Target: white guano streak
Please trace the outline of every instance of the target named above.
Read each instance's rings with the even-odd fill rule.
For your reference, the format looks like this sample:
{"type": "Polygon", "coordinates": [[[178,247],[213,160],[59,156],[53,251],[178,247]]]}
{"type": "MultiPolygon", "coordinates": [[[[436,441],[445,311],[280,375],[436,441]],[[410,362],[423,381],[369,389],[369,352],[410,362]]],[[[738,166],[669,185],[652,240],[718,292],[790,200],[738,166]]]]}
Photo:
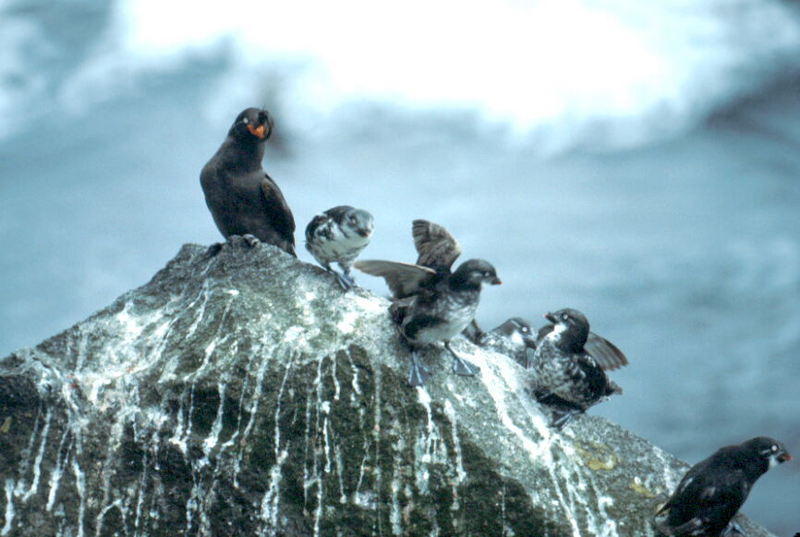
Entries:
{"type": "Polygon", "coordinates": [[[7,479],[5,483],[6,498],[5,523],[3,527],[0,531],[0,535],[4,536],[8,535],[12,528],[13,520],[15,516],[14,503],[14,492],[15,484],[12,479],[7,479]]]}

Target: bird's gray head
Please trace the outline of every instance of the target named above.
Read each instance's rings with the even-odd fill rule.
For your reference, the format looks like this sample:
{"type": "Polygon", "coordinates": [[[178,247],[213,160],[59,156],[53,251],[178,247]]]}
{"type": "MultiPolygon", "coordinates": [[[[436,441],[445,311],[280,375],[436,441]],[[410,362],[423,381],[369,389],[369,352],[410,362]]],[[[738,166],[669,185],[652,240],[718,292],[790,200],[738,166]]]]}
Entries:
{"type": "Polygon", "coordinates": [[[505,335],[513,340],[519,339],[519,344],[523,344],[527,347],[532,348],[536,348],[536,338],[533,334],[532,328],[529,322],[519,317],[514,317],[507,320],[495,329],[497,331],[505,335]]]}
{"type": "Polygon", "coordinates": [[[265,142],[272,134],[273,126],[273,120],[270,114],[266,110],[255,108],[247,108],[240,113],[231,127],[228,135],[239,140],[257,143],[265,142]]]}
{"type": "Polygon", "coordinates": [[[755,437],[741,444],[740,447],[750,453],[758,457],[764,464],[763,470],[765,471],[781,463],[791,460],[792,458],[782,443],[774,439],[767,437],[755,437]]]}
{"type": "Polygon", "coordinates": [[[450,278],[451,283],[451,287],[462,288],[480,289],[482,283],[488,283],[492,285],[497,285],[503,283],[497,276],[495,268],[488,262],[481,259],[472,259],[462,263],[450,278]]]}
{"type": "Polygon", "coordinates": [[[543,317],[554,324],[553,330],[545,337],[553,341],[558,345],[573,351],[577,351],[582,350],[587,340],[590,330],[590,326],[588,321],[584,314],[577,310],[570,308],[566,308],[553,312],[546,313],[543,317]]]}
{"type": "Polygon", "coordinates": [[[340,225],[346,230],[366,238],[371,235],[374,227],[373,216],[367,211],[350,207],[348,210],[344,212],[340,225]]]}

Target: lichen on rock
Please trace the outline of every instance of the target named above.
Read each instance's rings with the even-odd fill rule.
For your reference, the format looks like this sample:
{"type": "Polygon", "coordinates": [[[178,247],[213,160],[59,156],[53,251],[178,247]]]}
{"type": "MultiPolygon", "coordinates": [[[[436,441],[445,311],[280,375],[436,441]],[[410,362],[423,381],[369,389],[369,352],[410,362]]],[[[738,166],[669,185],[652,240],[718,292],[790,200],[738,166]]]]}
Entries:
{"type": "MultiPolygon", "coordinates": [[[[477,379],[450,375],[448,355],[435,347],[425,351],[422,358],[434,372],[426,388],[410,388],[405,381],[409,355],[395,333],[387,312],[388,302],[360,288],[344,293],[329,274],[265,244],[252,249],[234,240],[212,257],[203,246],[187,245],[147,284],[123,295],[108,307],[32,349],[20,350],[0,362],[0,536],[303,536],[654,536],[651,518],[659,498],[665,499],[687,466],[646,441],[601,418],[581,415],[561,433],[547,428],[547,418],[527,393],[526,373],[511,358],[484,351],[462,339],[453,343],[457,351],[482,368],[477,379]]],[[[744,520],[751,537],[769,535],[744,520]]]]}

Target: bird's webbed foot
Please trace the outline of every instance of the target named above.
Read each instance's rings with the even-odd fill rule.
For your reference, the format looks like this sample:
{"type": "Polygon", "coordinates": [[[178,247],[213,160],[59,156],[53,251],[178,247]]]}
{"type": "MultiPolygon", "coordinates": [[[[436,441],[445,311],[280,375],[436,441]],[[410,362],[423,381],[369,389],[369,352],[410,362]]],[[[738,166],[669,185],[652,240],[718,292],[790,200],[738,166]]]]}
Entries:
{"type": "Polygon", "coordinates": [[[445,342],[445,347],[454,358],[452,368],[455,374],[463,376],[474,376],[478,374],[480,370],[480,367],[460,357],[450,346],[449,342],[445,342]]]}
{"type": "Polygon", "coordinates": [[[257,237],[252,234],[247,233],[249,234],[245,234],[241,236],[250,248],[253,248],[259,245],[261,242],[257,237]]]}
{"type": "Polygon", "coordinates": [[[338,272],[328,265],[324,267],[329,273],[335,276],[336,280],[339,285],[345,292],[350,290],[355,284],[352,278],[347,275],[338,272]]]}
{"type": "Polygon", "coordinates": [[[745,537],[746,535],[743,529],[739,523],[734,520],[731,520],[726,528],[722,533],[722,537],[745,537]]]}
{"type": "Polygon", "coordinates": [[[417,350],[412,350],[412,362],[409,373],[408,380],[409,385],[413,387],[422,386],[423,387],[429,376],[429,370],[420,363],[417,350]]]}
{"type": "Polygon", "coordinates": [[[575,409],[552,409],[551,427],[560,431],[576,416],[582,413],[582,411],[575,409]]]}
{"type": "Polygon", "coordinates": [[[334,272],[340,285],[346,292],[356,286],[355,282],[353,278],[348,269],[344,269],[342,273],[334,272]]]}
{"type": "Polygon", "coordinates": [[[209,257],[214,257],[220,253],[224,245],[224,243],[213,243],[206,251],[206,255],[209,257]]]}
{"type": "Polygon", "coordinates": [[[533,391],[533,395],[537,402],[547,407],[551,414],[551,419],[550,426],[557,430],[561,430],[576,416],[584,412],[584,409],[570,405],[561,398],[545,389],[538,388],[533,391]]]}

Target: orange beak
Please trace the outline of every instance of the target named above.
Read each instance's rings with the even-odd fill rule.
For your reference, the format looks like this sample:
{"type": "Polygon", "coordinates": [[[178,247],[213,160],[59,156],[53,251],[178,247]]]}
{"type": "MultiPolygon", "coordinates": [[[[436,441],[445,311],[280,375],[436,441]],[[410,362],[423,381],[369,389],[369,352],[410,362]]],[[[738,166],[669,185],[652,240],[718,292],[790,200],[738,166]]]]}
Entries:
{"type": "Polygon", "coordinates": [[[265,126],[263,125],[257,126],[259,127],[254,127],[254,126],[249,124],[248,123],[247,128],[251,134],[258,137],[260,139],[264,139],[265,137],[265,126]]]}

